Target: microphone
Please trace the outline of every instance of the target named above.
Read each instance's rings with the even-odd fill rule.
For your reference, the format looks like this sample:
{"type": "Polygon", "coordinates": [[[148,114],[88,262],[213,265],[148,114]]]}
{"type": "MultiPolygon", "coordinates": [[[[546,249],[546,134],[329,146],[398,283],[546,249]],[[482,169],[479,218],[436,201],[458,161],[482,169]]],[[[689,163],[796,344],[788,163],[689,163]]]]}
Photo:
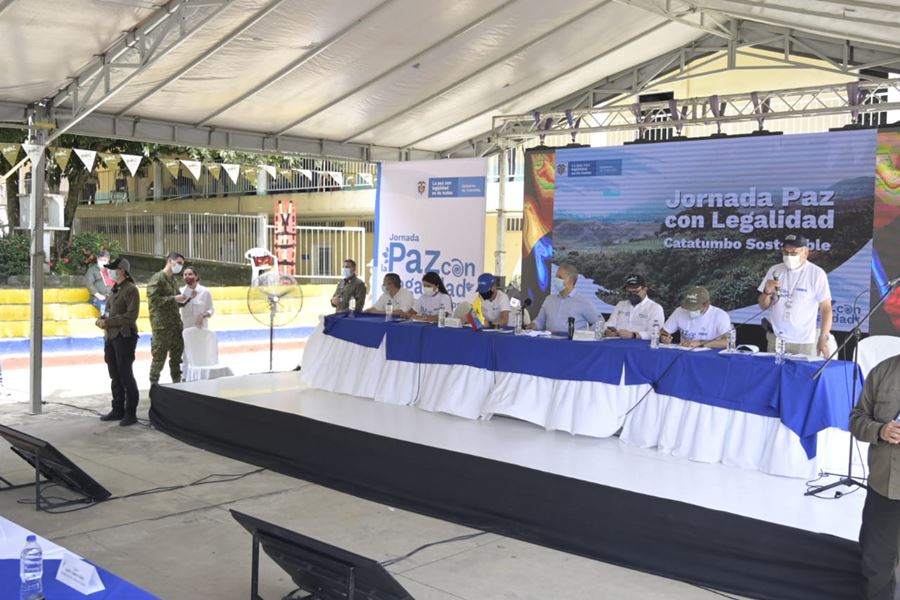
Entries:
{"type": "MultiPolygon", "coordinates": [[[[776,298],[780,298],[781,296],[781,291],[780,287],[776,287],[775,289],[774,296],[776,298]]],[[[773,274],[773,279],[775,282],[779,282],[780,278],[778,271],[774,271],[773,274]]]]}
{"type": "Polygon", "coordinates": [[[567,322],[568,326],[567,331],[568,339],[571,340],[573,339],[575,330],[575,317],[569,317],[567,322]]]}

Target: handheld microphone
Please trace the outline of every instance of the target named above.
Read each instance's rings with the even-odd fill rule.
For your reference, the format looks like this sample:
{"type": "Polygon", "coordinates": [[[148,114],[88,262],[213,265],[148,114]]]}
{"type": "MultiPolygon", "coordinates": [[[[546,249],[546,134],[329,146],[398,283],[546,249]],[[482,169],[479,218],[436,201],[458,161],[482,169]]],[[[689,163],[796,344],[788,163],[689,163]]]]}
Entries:
{"type": "MultiPolygon", "coordinates": [[[[774,293],[774,297],[777,299],[781,297],[781,291],[780,287],[776,287],[774,293]]],[[[773,272],[773,280],[778,283],[780,279],[778,271],[774,271],[776,272],[773,272]]]]}
{"type": "Polygon", "coordinates": [[[571,340],[573,339],[575,330],[575,317],[569,317],[568,320],[568,330],[567,328],[568,339],[571,340]]]}

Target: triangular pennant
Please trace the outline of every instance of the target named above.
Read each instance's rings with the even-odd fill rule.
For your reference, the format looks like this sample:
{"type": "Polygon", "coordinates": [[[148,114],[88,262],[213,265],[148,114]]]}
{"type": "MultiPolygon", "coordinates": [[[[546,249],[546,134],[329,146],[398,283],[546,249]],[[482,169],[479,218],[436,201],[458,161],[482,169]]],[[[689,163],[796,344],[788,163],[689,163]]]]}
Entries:
{"type": "Polygon", "coordinates": [[[200,176],[202,168],[202,163],[199,161],[182,159],[181,162],[190,173],[195,180],[199,181],[200,176]]]}
{"type": "Polygon", "coordinates": [[[120,158],[118,154],[101,152],[103,153],[99,153],[100,158],[107,170],[117,170],[119,167],[120,158]]]}
{"type": "Polygon", "coordinates": [[[258,167],[268,174],[272,179],[276,178],[276,169],[274,166],[268,165],[258,165],[258,167]]]}
{"type": "Polygon", "coordinates": [[[143,159],[143,155],[120,154],[121,159],[125,164],[132,176],[135,177],[143,159]]]}
{"type": "Polygon", "coordinates": [[[72,149],[82,162],[86,168],[89,172],[93,170],[94,165],[96,158],[97,152],[92,150],[77,149],[72,149]]]}
{"type": "Polygon", "coordinates": [[[240,174],[240,165],[236,164],[230,164],[224,163],[220,166],[224,169],[232,183],[233,184],[237,184],[237,181],[240,174]]]}
{"type": "Polygon", "coordinates": [[[33,164],[35,164],[41,159],[42,155],[46,149],[46,146],[38,144],[27,143],[22,144],[22,148],[26,153],[33,164]]]}
{"type": "Polygon", "coordinates": [[[180,170],[180,163],[178,159],[168,158],[162,159],[162,163],[173,178],[177,178],[179,174],[180,170]]]}
{"type": "Polygon", "coordinates": [[[250,183],[255,186],[257,182],[257,167],[243,167],[242,172],[245,179],[250,183]]]}
{"type": "Polygon", "coordinates": [[[9,143],[7,144],[0,145],[0,153],[12,167],[15,165],[19,154],[21,145],[17,143],[9,143]]]}
{"type": "Polygon", "coordinates": [[[359,173],[358,176],[364,184],[369,185],[373,185],[373,175],[369,173],[359,173]]]}
{"type": "Polygon", "coordinates": [[[330,171],[326,173],[336,182],[338,186],[343,187],[344,183],[344,177],[343,173],[339,172],[330,171]]]}
{"type": "Polygon", "coordinates": [[[59,167],[61,171],[65,171],[71,156],[72,151],[71,148],[51,148],[51,157],[59,167]]]}
{"type": "Polygon", "coordinates": [[[310,180],[312,180],[312,171],[307,169],[293,169],[298,172],[303,176],[310,180]]]}
{"type": "Polygon", "coordinates": [[[277,171],[279,177],[287,179],[291,179],[293,175],[293,169],[287,168],[279,168],[277,171]]]}
{"type": "Polygon", "coordinates": [[[207,169],[213,180],[218,181],[221,173],[222,167],[219,163],[211,163],[205,165],[207,169]]]}

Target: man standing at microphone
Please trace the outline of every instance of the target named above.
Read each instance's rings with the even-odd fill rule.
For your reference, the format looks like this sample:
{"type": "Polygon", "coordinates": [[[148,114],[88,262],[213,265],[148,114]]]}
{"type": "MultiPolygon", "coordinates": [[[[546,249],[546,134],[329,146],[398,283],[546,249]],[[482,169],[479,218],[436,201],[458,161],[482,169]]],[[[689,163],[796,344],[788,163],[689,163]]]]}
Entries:
{"type": "Polygon", "coordinates": [[[758,303],[761,309],[769,309],[769,316],[775,332],[767,334],[768,352],[775,352],[776,335],[780,333],[785,341],[785,351],[791,354],[828,355],[827,346],[832,324],[832,308],[830,288],[825,270],[808,261],[809,250],[807,238],[800,234],[788,234],[782,241],[782,264],[771,266],[759,287],[758,303]],[[817,317],[821,314],[821,330],[817,338],[816,333],[817,317]]]}

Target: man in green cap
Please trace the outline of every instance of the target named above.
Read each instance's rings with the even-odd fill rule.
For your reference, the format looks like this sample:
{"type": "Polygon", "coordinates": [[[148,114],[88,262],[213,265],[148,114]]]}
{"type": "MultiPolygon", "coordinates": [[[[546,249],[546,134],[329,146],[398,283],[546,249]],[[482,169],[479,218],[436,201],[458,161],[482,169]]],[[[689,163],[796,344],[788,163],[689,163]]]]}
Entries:
{"type": "Polygon", "coordinates": [[[691,348],[701,346],[713,348],[723,348],[727,346],[728,337],[732,327],[728,314],[723,310],[710,304],[710,295],[707,289],[701,286],[695,286],[688,289],[685,293],[680,307],[675,310],[663,326],[660,339],[664,343],[671,343],[675,334],[680,334],[680,342],[682,346],[691,348]]]}
{"type": "Polygon", "coordinates": [[[181,364],[184,345],[182,334],[182,322],[179,311],[180,305],[191,299],[180,294],[175,277],[183,268],[184,256],[176,252],[171,252],[167,255],[165,267],[151,277],[147,287],[147,291],[152,335],[151,344],[151,354],[150,381],[152,385],[158,383],[163,366],[168,356],[170,373],[173,383],[181,382],[182,378],[181,364]]]}

